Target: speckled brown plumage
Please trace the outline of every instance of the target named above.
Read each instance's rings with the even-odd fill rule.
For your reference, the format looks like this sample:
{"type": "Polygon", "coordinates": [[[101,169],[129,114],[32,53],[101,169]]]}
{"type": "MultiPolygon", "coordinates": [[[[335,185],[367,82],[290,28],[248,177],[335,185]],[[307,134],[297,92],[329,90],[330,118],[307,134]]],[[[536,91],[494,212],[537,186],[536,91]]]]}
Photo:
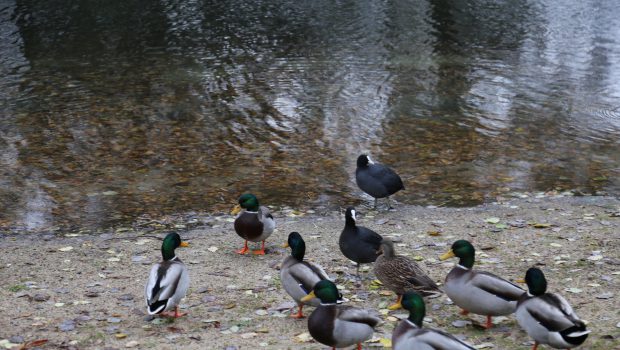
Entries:
{"type": "Polygon", "coordinates": [[[442,293],[437,285],[420,267],[417,263],[407,257],[395,255],[394,247],[392,241],[388,239],[384,239],[381,245],[382,254],[377,259],[374,264],[374,272],[377,278],[382,282],[384,286],[399,295],[414,291],[424,296],[435,295],[442,293]]]}

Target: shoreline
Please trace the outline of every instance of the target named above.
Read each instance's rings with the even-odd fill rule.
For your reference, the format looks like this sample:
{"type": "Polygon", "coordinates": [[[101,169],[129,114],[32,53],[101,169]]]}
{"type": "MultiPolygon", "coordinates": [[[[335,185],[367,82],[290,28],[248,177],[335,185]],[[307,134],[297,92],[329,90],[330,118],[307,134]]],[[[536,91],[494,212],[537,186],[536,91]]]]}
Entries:
{"type": "MultiPolygon", "coordinates": [[[[355,267],[339,251],[337,241],[344,224],[344,216],[337,212],[287,210],[273,212],[278,227],[267,243],[267,256],[239,256],[233,252],[244,243],[234,232],[231,215],[208,215],[199,228],[189,228],[192,222],[156,222],[144,228],[119,229],[101,234],[81,234],[74,231],[51,234],[5,234],[0,237],[0,246],[6,254],[0,269],[5,284],[0,290],[0,300],[10,316],[0,321],[0,338],[18,341],[49,340],[40,348],[115,349],[130,347],[156,349],[182,348],[187,349],[216,348],[323,349],[321,345],[307,338],[306,320],[289,319],[293,300],[279,286],[279,264],[290,252],[280,247],[291,230],[300,232],[307,244],[306,259],[319,263],[334,278],[351,305],[373,309],[385,320],[375,333],[374,342],[364,344],[364,348],[382,348],[380,338],[390,338],[392,329],[404,314],[403,310],[385,311],[395,296],[383,289],[370,286],[372,267],[364,268],[364,286],[354,280],[355,267]],[[146,317],[142,292],[151,264],[160,260],[160,239],[172,228],[192,245],[177,252],[190,271],[190,291],[181,305],[190,314],[171,323],[165,319],[146,317]]],[[[502,202],[464,208],[424,207],[399,204],[395,211],[376,212],[360,206],[358,223],[395,240],[397,253],[416,259],[435,281],[441,282],[455,261],[439,262],[438,258],[455,239],[468,238],[477,248],[476,268],[490,271],[510,280],[521,278],[528,266],[538,265],[546,271],[550,291],[559,291],[573,306],[578,315],[588,321],[593,332],[581,349],[609,349],[620,347],[620,294],[620,232],[620,199],[600,196],[564,196],[560,197],[507,198],[502,202]]],[[[475,326],[483,317],[458,315],[458,308],[449,304],[445,296],[427,301],[427,326],[444,330],[462,337],[469,343],[491,349],[530,349],[530,339],[520,330],[513,316],[497,318],[498,326],[489,331],[482,331],[475,326]]],[[[303,308],[306,315],[314,308],[303,308]]]]}

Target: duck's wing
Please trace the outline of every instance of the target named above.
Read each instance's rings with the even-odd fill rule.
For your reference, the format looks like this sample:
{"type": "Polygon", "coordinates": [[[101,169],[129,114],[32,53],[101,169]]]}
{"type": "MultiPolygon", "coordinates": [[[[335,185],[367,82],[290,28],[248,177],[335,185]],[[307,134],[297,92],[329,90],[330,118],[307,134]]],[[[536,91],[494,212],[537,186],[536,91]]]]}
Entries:
{"type": "Polygon", "coordinates": [[[582,326],[583,322],[577,317],[572,308],[564,298],[559,295],[550,293],[530,299],[530,302],[525,304],[527,312],[542,325],[550,331],[557,332],[576,326],[582,326]]]}
{"type": "Polygon", "coordinates": [[[366,324],[373,328],[383,321],[378,317],[371,315],[367,310],[359,308],[348,306],[339,306],[337,318],[346,321],[366,324]]]}
{"type": "Polygon", "coordinates": [[[472,285],[507,301],[517,301],[525,291],[520,287],[498,276],[488,272],[482,271],[473,271],[472,285]]]}
{"type": "Polygon", "coordinates": [[[386,258],[385,263],[379,264],[375,263],[375,267],[376,273],[382,274],[393,284],[400,287],[405,290],[412,289],[426,295],[441,293],[441,291],[437,285],[425,272],[418,264],[404,256],[397,256],[388,260],[386,258]]]}
{"type": "Polygon", "coordinates": [[[326,278],[322,275],[309,264],[305,262],[301,262],[293,265],[288,268],[289,274],[300,286],[307,294],[311,292],[316,283],[321,280],[326,278]]]}
{"type": "Polygon", "coordinates": [[[417,331],[416,337],[419,341],[423,342],[432,347],[433,350],[474,350],[476,349],[463,342],[458,339],[452,335],[441,330],[424,328],[417,331]]]}

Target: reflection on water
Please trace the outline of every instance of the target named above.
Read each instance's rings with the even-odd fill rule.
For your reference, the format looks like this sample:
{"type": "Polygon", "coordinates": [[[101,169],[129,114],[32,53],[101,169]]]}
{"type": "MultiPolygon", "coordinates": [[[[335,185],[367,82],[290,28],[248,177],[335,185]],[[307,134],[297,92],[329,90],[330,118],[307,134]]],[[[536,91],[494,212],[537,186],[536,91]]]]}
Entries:
{"type": "Polygon", "coordinates": [[[228,209],[242,191],[253,191],[267,204],[332,208],[364,200],[353,180],[356,156],[364,151],[399,170],[408,189],[396,197],[401,202],[419,204],[468,205],[479,203],[510,191],[573,189],[589,193],[620,193],[620,48],[616,1],[448,1],[170,1],[80,2],[3,0],[0,9],[0,169],[0,228],[39,230],[55,226],[98,228],[129,221],[139,216],[228,209]]]}

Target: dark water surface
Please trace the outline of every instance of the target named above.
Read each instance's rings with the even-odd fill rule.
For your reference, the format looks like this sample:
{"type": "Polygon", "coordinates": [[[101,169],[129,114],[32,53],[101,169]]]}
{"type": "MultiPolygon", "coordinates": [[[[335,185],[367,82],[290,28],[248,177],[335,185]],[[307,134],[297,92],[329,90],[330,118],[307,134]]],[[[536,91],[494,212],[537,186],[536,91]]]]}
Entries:
{"type": "Polygon", "coordinates": [[[395,199],[411,204],[474,205],[513,191],[576,190],[587,193],[620,194],[620,4],[617,0],[447,1],[254,1],[106,1],[0,0],[0,229],[44,230],[54,226],[101,228],[129,222],[142,215],[153,217],[177,213],[228,210],[242,191],[253,191],[267,204],[306,208],[331,208],[368,201],[354,184],[355,157],[363,151],[398,170],[408,188],[395,199]]]}

